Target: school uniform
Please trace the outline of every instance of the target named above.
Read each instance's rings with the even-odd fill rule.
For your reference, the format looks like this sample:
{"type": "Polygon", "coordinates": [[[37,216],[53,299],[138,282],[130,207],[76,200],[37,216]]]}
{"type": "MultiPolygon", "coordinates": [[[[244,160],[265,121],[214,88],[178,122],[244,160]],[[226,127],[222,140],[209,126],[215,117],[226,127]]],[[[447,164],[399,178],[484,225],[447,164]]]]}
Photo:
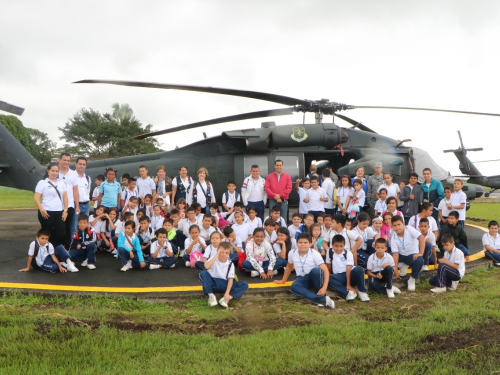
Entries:
{"type": "MultiPolygon", "coordinates": [[[[80,214],[84,214],[88,216],[90,211],[90,194],[91,180],[90,176],[86,175],[84,172],[81,177],[77,172],[74,181],[77,187],[79,194],[79,204],[80,214]]],[[[74,214],[73,218],[70,233],[72,235],[76,232],[77,228],[78,218],[79,215],[74,214]]]]}
{"type": "Polygon", "coordinates": [[[290,236],[290,237],[294,239],[296,238],[296,234],[300,227],[300,224],[299,227],[295,227],[294,224],[291,224],[287,229],[289,230],[290,236]]]}
{"type": "Polygon", "coordinates": [[[210,225],[208,229],[205,229],[202,225],[200,228],[200,234],[199,236],[204,239],[206,243],[209,243],[211,234],[215,232],[217,230],[213,227],[211,226],[210,225]]]}
{"type": "Polygon", "coordinates": [[[449,223],[447,223],[443,226],[439,236],[438,245],[442,250],[442,243],[441,239],[444,234],[450,234],[453,236],[455,243],[455,247],[459,249],[463,252],[465,256],[469,256],[468,246],[468,242],[467,235],[463,227],[457,223],[457,225],[453,226],[449,223]]]}
{"type": "Polygon", "coordinates": [[[309,233],[309,229],[306,224],[301,224],[298,229],[296,229],[294,238],[297,239],[298,235],[301,233],[309,233]]]}
{"type": "Polygon", "coordinates": [[[47,242],[45,246],[40,245],[36,239],[30,245],[28,251],[28,256],[33,257],[31,264],[33,268],[37,268],[51,273],[56,273],[59,269],[57,263],[52,259],[52,255],[55,255],[59,262],[66,262],[70,257],[69,253],[66,251],[62,245],[58,245],[55,249],[50,242],[47,242]]]}
{"type": "Polygon", "coordinates": [[[149,194],[153,195],[153,191],[156,191],[156,186],[153,179],[152,178],[148,176],[148,177],[144,179],[144,178],[140,177],[136,179],[136,188],[138,192],[138,198],[140,198],[143,200],[146,195],[149,194]]]}
{"type": "Polygon", "coordinates": [[[173,197],[173,204],[177,204],[178,200],[182,198],[186,200],[187,202],[187,196],[189,193],[193,184],[194,183],[192,178],[188,176],[187,175],[185,179],[182,179],[180,175],[177,175],[172,181],[172,187],[177,186],[175,197],[173,197]]]}
{"type": "Polygon", "coordinates": [[[382,214],[378,216],[380,216],[384,217],[382,216],[387,212],[389,212],[394,216],[398,215],[402,217],[404,221],[404,218],[405,220],[403,213],[401,211],[397,210],[393,212],[388,211],[387,209],[386,211],[382,212],[382,214]]]}
{"type": "Polygon", "coordinates": [[[75,170],[68,169],[65,175],[62,171],[59,171],[59,179],[62,180],[65,185],[67,194],[68,204],[68,212],[67,217],[65,222],[66,229],[65,242],[65,246],[68,247],[71,242],[71,240],[73,233],[74,228],[76,232],[76,228],[77,227],[73,228],[73,219],[75,212],[74,190],[73,189],[77,184],[77,179],[78,175],[75,170]]]}
{"type": "Polygon", "coordinates": [[[110,183],[106,180],[101,183],[99,189],[99,193],[103,195],[100,204],[108,208],[114,207],[118,207],[118,194],[121,194],[121,184],[116,181],[110,183]]]}
{"type": "MultiPolygon", "coordinates": [[[[287,223],[283,217],[280,217],[279,219],[275,221],[278,224],[282,227],[286,228],[287,227],[287,223]]],[[[267,219],[271,219],[275,220],[270,216],[267,216],[264,220],[263,222],[264,224],[267,219]]]]}
{"type": "Polygon", "coordinates": [[[356,219],[360,212],[362,212],[365,201],[365,193],[363,189],[361,189],[357,192],[353,191],[349,205],[347,210],[347,214],[349,218],[349,219],[354,220],[356,219]],[[355,197],[356,197],[358,201],[356,204],[353,202],[354,198],[355,197]],[[358,208],[357,212],[352,209],[356,206],[357,204],[358,208]]]}
{"type": "Polygon", "coordinates": [[[73,261],[82,262],[86,260],[88,265],[95,264],[96,262],[96,258],[95,254],[97,250],[97,237],[96,232],[90,226],[83,231],[78,229],[74,236],[70,245],[70,249],[69,253],[73,261]],[[80,248],[76,247],[80,244],[80,248]]]}
{"type": "Polygon", "coordinates": [[[375,204],[374,210],[377,212],[377,215],[380,215],[387,210],[387,207],[386,200],[382,201],[381,199],[378,199],[375,204]]]}
{"type": "Polygon", "coordinates": [[[425,243],[424,258],[424,265],[429,265],[430,261],[431,261],[432,249],[436,247],[437,247],[436,238],[434,234],[434,233],[429,230],[428,230],[427,234],[426,234],[424,239],[425,243]],[[427,242],[428,238],[430,240],[427,242]]]}
{"type": "Polygon", "coordinates": [[[321,228],[321,238],[329,244],[333,236],[333,230],[330,228],[326,228],[325,225],[322,225],[321,228]]]}
{"type": "Polygon", "coordinates": [[[306,193],[306,198],[309,199],[308,206],[308,213],[313,215],[316,223],[318,215],[325,212],[324,205],[320,199],[324,198],[328,198],[324,190],[320,187],[316,188],[318,189],[310,188],[306,193]]]}
{"type": "Polygon", "coordinates": [[[173,265],[178,262],[178,260],[173,253],[172,247],[169,241],[166,241],[162,247],[158,241],[155,241],[151,246],[151,255],[147,259],[148,263],[153,264],[161,265],[163,269],[168,269],[173,265]],[[158,250],[158,249],[159,247],[160,249],[155,259],[152,255],[158,250]],[[172,254],[172,256],[168,256],[166,249],[168,249],[172,254]]]}
{"type": "Polygon", "coordinates": [[[419,237],[423,235],[417,230],[410,226],[406,226],[402,237],[400,237],[394,230],[391,236],[391,247],[392,253],[399,253],[399,262],[406,264],[412,269],[412,275],[413,279],[417,279],[422,268],[424,261],[423,257],[419,256],[415,261],[412,256],[419,253],[419,237]]]}
{"type": "Polygon", "coordinates": [[[337,189],[337,198],[341,205],[337,207],[337,213],[342,214],[342,210],[341,209],[342,207],[347,208],[346,206],[346,202],[348,198],[353,196],[355,190],[351,187],[347,187],[341,186],[341,187],[337,189]]]}
{"type": "Polygon", "coordinates": [[[374,251],[372,246],[373,242],[368,240],[368,234],[367,230],[363,231],[360,230],[358,226],[356,226],[352,231],[360,237],[362,238],[363,242],[361,246],[357,251],[358,255],[358,265],[362,265],[365,269],[367,262],[368,258],[374,251]],[[361,264],[360,264],[360,260],[361,260],[361,264]]]}
{"type": "Polygon", "coordinates": [[[139,198],[139,193],[137,188],[135,188],[132,190],[131,191],[128,187],[121,192],[121,196],[119,200],[124,201],[123,207],[127,206],[128,203],[131,197],[135,197],[139,198]]]}
{"type": "Polygon", "coordinates": [[[284,267],[283,259],[276,257],[275,251],[269,242],[264,241],[258,246],[252,238],[247,244],[246,255],[247,259],[242,262],[242,269],[247,272],[256,271],[259,273],[266,273],[270,270],[277,270],[284,267]]]}
{"type": "MultiPolygon", "coordinates": [[[[447,204],[451,204],[451,201],[445,198],[441,200],[438,206],[438,211],[441,211],[441,216],[444,218],[442,219],[447,219],[450,211],[452,211],[447,209],[447,204]]],[[[440,224],[440,228],[445,224],[441,220],[440,224]]]]}
{"type": "Polygon", "coordinates": [[[384,183],[378,187],[377,192],[378,193],[380,193],[380,190],[383,188],[387,189],[387,196],[386,198],[394,197],[397,198],[397,194],[401,192],[399,185],[395,183],[390,184],[392,185],[387,185],[384,183]]]}
{"type": "Polygon", "coordinates": [[[244,223],[240,225],[236,223],[231,226],[231,227],[234,231],[235,232],[237,237],[241,239],[242,241],[243,250],[245,250],[245,243],[249,237],[253,236],[253,231],[249,224],[244,223]]]}
{"type": "Polygon", "coordinates": [[[117,220],[114,225],[115,225],[115,228],[114,233],[112,239],[115,249],[119,248],[118,247],[117,245],[118,243],[118,234],[124,232],[125,228],[125,222],[121,220],[117,220]]]}
{"type": "MultiPolygon", "coordinates": [[[[245,212],[241,211],[234,211],[230,216],[225,219],[230,223],[234,223],[235,222],[235,218],[234,217],[236,212],[239,212],[243,214],[244,218],[244,222],[245,222],[250,219],[249,218],[248,216],[245,212]]],[[[225,213],[221,213],[222,216],[225,213]]]]}
{"type": "Polygon", "coordinates": [[[378,293],[386,294],[388,289],[392,289],[393,285],[394,268],[396,267],[392,255],[385,252],[381,260],[378,258],[376,252],[368,258],[367,266],[367,270],[371,271],[374,275],[382,274],[382,278],[380,279],[370,276],[369,279],[369,288],[373,290],[378,293]],[[387,263],[388,265],[384,268],[382,268],[382,265],[387,263]]]}
{"type": "Polygon", "coordinates": [[[352,267],[350,275],[350,285],[358,287],[359,292],[363,292],[366,293],[366,289],[364,280],[365,276],[364,268],[358,266],[354,266],[354,259],[352,253],[349,251],[344,250],[341,254],[337,254],[331,247],[327,252],[326,257],[326,264],[331,264],[332,271],[329,277],[329,282],[328,286],[339,293],[345,298],[348,294],[347,285],[347,268],[348,266],[352,267]]]}
{"type": "Polygon", "coordinates": [[[270,235],[265,229],[265,241],[274,243],[277,239],[277,235],[275,231],[272,231],[270,235]]]}
{"type": "MultiPolygon", "coordinates": [[[[216,256],[218,248],[213,246],[214,245],[208,245],[203,253],[203,258],[207,261],[213,257],[216,256]]],[[[204,262],[200,260],[195,263],[195,268],[200,271],[204,271],[205,269],[205,264],[204,262]]]]}
{"type": "Polygon", "coordinates": [[[464,209],[460,209],[453,208],[449,211],[457,211],[459,214],[459,224],[463,227],[465,226],[466,212],[466,207],[467,197],[465,193],[461,190],[460,191],[451,193],[450,202],[452,206],[459,206],[464,203],[464,209]]]}
{"type": "Polygon", "coordinates": [[[290,239],[290,250],[285,254],[285,258],[282,258],[278,256],[280,255],[283,250],[281,245],[276,243],[272,245],[275,252],[277,256],[276,257],[278,263],[278,260],[283,263],[283,268],[287,267],[288,261],[288,255],[290,251],[297,250],[297,244],[295,239],[291,238],[290,239]]]}
{"type": "Polygon", "coordinates": [[[485,233],[482,238],[482,242],[486,256],[490,257],[495,263],[500,263],[500,253],[493,252],[488,250],[486,250],[485,246],[490,246],[497,250],[500,250],[500,235],[498,234],[497,233],[496,237],[492,237],[489,233],[485,233]]]}
{"type": "Polygon", "coordinates": [[[292,284],[290,289],[292,294],[299,297],[307,299],[318,305],[326,305],[326,295],[321,296],[316,293],[323,287],[324,279],[324,272],[318,267],[325,262],[319,253],[311,249],[309,249],[305,255],[301,257],[299,250],[291,251],[288,256],[288,263],[294,266],[296,273],[296,277],[292,284]]]}
{"type": "Polygon", "coordinates": [[[265,210],[265,204],[267,200],[267,195],[265,191],[265,179],[260,176],[255,181],[251,175],[244,179],[241,191],[241,195],[243,203],[246,207],[248,213],[249,208],[253,206],[257,209],[257,216],[263,221],[265,210]]]}
{"type": "Polygon", "coordinates": [[[223,194],[222,199],[222,207],[224,212],[228,211],[224,208],[223,204],[227,204],[225,205],[230,209],[233,207],[236,202],[241,202],[241,198],[239,194],[236,191],[231,194],[228,190],[223,194]]]}
{"type": "Polygon", "coordinates": [[[206,269],[199,273],[199,278],[203,288],[203,293],[206,295],[216,293],[226,293],[229,279],[233,279],[233,283],[229,293],[231,297],[236,300],[239,300],[248,288],[248,283],[243,281],[235,281],[235,265],[229,259],[224,263],[217,259],[208,270],[206,269]]]}
{"type": "Polygon", "coordinates": [[[443,257],[450,263],[459,265],[458,269],[454,269],[448,265],[440,263],[438,267],[437,274],[429,280],[430,284],[439,288],[444,287],[452,287],[452,281],[458,281],[464,276],[465,272],[465,260],[463,252],[458,249],[455,246],[451,252],[445,251],[443,257]]]}
{"type": "Polygon", "coordinates": [[[154,233],[159,229],[161,229],[163,225],[163,223],[165,219],[163,216],[159,216],[153,215],[151,219],[150,227],[151,227],[154,233]]]}
{"type": "Polygon", "coordinates": [[[336,205],[334,201],[335,191],[335,185],[333,181],[329,178],[328,178],[323,181],[321,188],[323,189],[328,200],[327,202],[323,202],[324,208],[324,212],[333,216],[335,213],[336,205]]]}
{"type": "MultiPolygon", "coordinates": [[[[414,228],[414,229],[419,230],[419,225],[421,218],[417,215],[413,215],[409,220],[407,225],[414,228]]],[[[429,231],[436,232],[438,231],[438,226],[436,220],[431,216],[427,217],[427,218],[429,222],[429,231]]]]}
{"type": "Polygon", "coordinates": [[[118,253],[123,265],[127,265],[128,261],[131,260],[132,262],[132,267],[136,269],[141,269],[140,263],[145,261],[138,236],[134,233],[130,238],[124,233],[120,233],[118,241],[118,253]],[[132,251],[134,255],[134,259],[130,259],[130,251],[132,251]]]}
{"type": "Polygon", "coordinates": [[[300,187],[297,191],[299,196],[299,214],[303,215],[302,216],[302,220],[309,212],[309,204],[305,202],[304,201],[307,195],[307,191],[311,189],[305,189],[304,187],[300,187]]]}
{"type": "MultiPolygon", "coordinates": [[[[356,242],[360,236],[358,232],[348,230],[344,228],[341,233],[335,232],[337,231],[332,231],[332,237],[337,234],[343,236],[345,240],[345,245],[344,250],[349,251],[347,252],[352,252],[352,248],[356,245],[356,242]]],[[[357,251],[357,261],[358,265],[364,268],[366,267],[366,263],[368,259],[368,254],[362,251],[362,245],[357,251]]]]}
{"type": "Polygon", "coordinates": [[[99,231],[96,231],[97,235],[102,238],[101,235],[104,234],[105,238],[106,236],[109,242],[110,240],[110,246],[108,247],[105,242],[104,240],[101,240],[99,245],[99,249],[105,249],[110,251],[114,249],[114,244],[113,239],[116,228],[116,226],[114,222],[113,225],[115,225],[115,229],[111,231],[111,226],[105,221],[104,220],[100,222],[99,231]]]}
{"type": "Polygon", "coordinates": [[[179,221],[178,226],[179,230],[187,237],[190,237],[189,232],[189,228],[193,225],[198,225],[199,227],[201,226],[198,220],[195,219],[194,222],[191,222],[190,219],[186,218],[179,221]]]}
{"type": "MultiPolygon", "coordinates": [[[[186,253],[183,257],[184,261],[190,262],[190,255],[194,252],[198,252],[202,254],[204,252],[203,248],[201,244],[198,243],[194,245],[193,246],[190,253],[188,254],[186,253]]],[[[188,237],[185,241],[184,245],[184,249],[188,249],[189,247],[193,241],[192,237],[188,237]]],[[[199,237],[204,246],[205,244],[206,246],[205,240],[204,242],[203,238],[199,237]]]]}
{"type": "Polygon", "coordinates": [[[142,251],[145,256],[149,256],[151,247],[151,242],[154,237],[154,232],[152,228],[148,226],[148,227],[145,232],[141,230],[140,225],[136,231],[137,236],[138,236],[142,251]],[[147,247],[143,249],[142,250],[142,246],[144,246],[147,245],[147,247]]]}
{"type": "Polygon", "coordinates": [[[246,223],[250,226],[252,230],[252,235],[253,233],[253,231],[257,228],[263,228],[263,223],[261,218],[256,216],[254,220],[253,221],[249,218],[244,222],[246,223]]]}
{"type": "MultiPolygon", "coordinates": [[[[96,198],[97,199],[99,195],[99,190],[100,186],[96,186],[93,191],[92,194],[92,199],[95,203],[96,198]]],[[[95,204],[94,203],[94,207],[96,207],[99,205],[95,204]]]]}
{"type": "MultiPolygon", "coordinates": [[[[243,249],[243,242],[237,235],[233,241],[233,245],[238,248],[243,249]]],[[[231,253],[229,257],[230,261],[234,261],[238,259],[238,253],[236,252],[232,246],[231,247],[231,253]]],[[[229,242],[227,238],[224,238],[220,241],[223,242],[229,242]]]]}
{"type": "Polygon", "coordinates": [[[123,211],[122,212],[122,218],[124,214],[124,213],[129,212],[133,213],[134,217],[133,218],[134,223],[135,221],[136,226],[139,225],[139,222],[137,218],[137,213],[139,209],[138,207],[137,207],[133,209],[129,208],[123,211]]]}

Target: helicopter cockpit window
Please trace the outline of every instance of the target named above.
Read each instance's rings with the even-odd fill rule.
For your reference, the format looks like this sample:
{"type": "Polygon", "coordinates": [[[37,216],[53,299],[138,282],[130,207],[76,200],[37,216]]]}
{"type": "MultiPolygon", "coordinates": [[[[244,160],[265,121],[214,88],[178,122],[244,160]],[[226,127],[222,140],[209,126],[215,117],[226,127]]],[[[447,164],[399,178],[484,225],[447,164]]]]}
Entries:
{"type": "Polygon", "coordinates": [[[275,158],[276,161],[278,159],[283,161],[283,171],[291,176],[292,181],[296,181],[299,177],[299,158],[296,156],[283,156],[277,155],[275,158]]]}
{"type": "Polygon", "coordinates": [[[268,160],[267,156],[245,156],[244,159],[244,171],[245,175],[249,174],[251,169],[252,164],[253,165],[258,165],[260,169],[260,175],[264,177],[264,178],[267,176],[268,172],[268,160]]]}

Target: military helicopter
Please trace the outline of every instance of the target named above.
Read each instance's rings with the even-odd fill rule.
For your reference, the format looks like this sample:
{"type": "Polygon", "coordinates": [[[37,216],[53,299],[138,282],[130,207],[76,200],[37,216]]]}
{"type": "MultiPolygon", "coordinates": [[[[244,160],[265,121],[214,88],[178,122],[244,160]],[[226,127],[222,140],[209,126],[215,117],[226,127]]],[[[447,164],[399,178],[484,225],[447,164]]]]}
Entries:
{"type": "MultiPolygon", "coordinates": [[[[104,172],[106,167],[118,168],[118,175],[125,173],[136,176],[140,165],[147,165],[150,174],[154,174],[158,165],[166,164],[168,174],[173,177],[181,166],[186,166],[193,178],[200,167],[206,167],[217,197],[221,196],[230,180],[240,183],[249,172],[251,165],[259,164],[263,177],[273,171],[275,159],[284,161],[284,171],[292,176],[292,181],[305,175],[307,167],[314,161],[320,161],[321,166],[329,166],[340,175],[353,175],[357,166],[364,166],[367,175],[374,173],[374,162],[382,162],[386,171],[393,173],[397,182],[414,171],[420,172],[426,167],[432,168],[434,178],[446,181],[450,176],[424,150],[405,146],[408,139],[400,141],[381,135],[364,125],[337,112],[353,109],[368,108],[422,110],[496,116],[500,114],[408,107],[355,106],[331,101],[327,99],[315,100],[305,100],[261,92],[209,87],[127,81],[99,80],[82,80],[74,83],[97,83],[150,88],[183,90],[236,96],[257,99],[287,105],[291,107],[240,114],[179,126],[138,136],[139,139],[222,123],[275,116],[288,115],[294,112],[315,112],[315,124],[296,124],[276,126],[274,122],[263,122],[259,128],[225,131],[219,136],[207,138],[175,150],[157,153],[91,161],[87,164],[87,174],[93,177],[104,172]],[[353,126],[346,128],[335,124],[336,117],[353,126]],[[323,115],[333,115],[333,122],[323,122],[323,115]]],[[[0,131],[0,185],[29,190],[33,190],[45,172],[43,168],[2,125],[0,131]]],[[[465,190],[469,200],[481,196],[474,185],[468,185],[465,190]]],[[[292,204],[298,202],[298,196],[293,189],[290,199],[292,204]]]]}
{"type": "MultiPolygon", "coordinates": [[[[465,175],[456,177],[469,177],[468,182],[471,183],[492,188],[493,189],[489,191],[484,194],[487,198],[492,193],[499,189],[500,189],[500,175],[492,176],[484,176],[473,163],[467,156],[467,151],[482,151],[484,148],[470,148],[466,149],[464,146],[460,130],[458,133],[459,138],[460,142],[460,145],[458,149],[448,150],[444,150],[445,153],[453,152],[459,161],[460,162],[459,167],[460,171],[465,175]]],[[[487,161],[479,161],[482,162],[499,161],[497,160],[489,160],[487,161]]]]}

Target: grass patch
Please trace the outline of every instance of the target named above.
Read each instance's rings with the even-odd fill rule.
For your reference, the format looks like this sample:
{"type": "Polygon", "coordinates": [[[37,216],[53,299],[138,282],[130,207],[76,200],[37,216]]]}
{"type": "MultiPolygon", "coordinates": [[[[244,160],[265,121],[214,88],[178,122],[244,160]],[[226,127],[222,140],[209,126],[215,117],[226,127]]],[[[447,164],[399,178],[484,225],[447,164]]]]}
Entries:
{"type": "Polygon", "coordinates": [[[21,190],[12,188],[0,187],[0,209],[21,208],[36,208],[33,198],[35,194],[31,191],[21,190]]]}
{"type": "Polygon", "coordinates": [[[426,283],[419,284],[415,293],[404,293],[391,300],[384,296],[373,295],[370,303],[336,301],[336,310],[320,308],[301,300],[273,300],[259,301],[243,300],[232,304],[229,310],[208,307],[204,298],[168,304],[151,303],[123,298],[25,295],[18,293],[4,293],[0,300],[0,373],[183,373],[246,374],[275,373],[283,374],[352,373],[445,373],[462,374],[495,372],[500,368],[500,269],[483,270],[466,276],[460,284],[458,291],[436,296],[431,294],[426,283]]]}
{"type": "Polygon", "coordinates": [[[481,198],[471,202],[470,209],[466,212],[467,217],[466,218],[468,223],[487,227],[488,222],[492,220],[500,220],[500,199],[481,198]]]}

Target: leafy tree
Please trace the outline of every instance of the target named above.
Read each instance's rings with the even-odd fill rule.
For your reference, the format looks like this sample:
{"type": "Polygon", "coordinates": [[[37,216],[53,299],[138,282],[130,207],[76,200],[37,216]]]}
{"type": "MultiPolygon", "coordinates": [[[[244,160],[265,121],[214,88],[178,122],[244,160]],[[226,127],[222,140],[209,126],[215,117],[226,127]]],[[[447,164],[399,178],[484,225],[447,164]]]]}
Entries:
{"type": "Polygon", "coordinates": [[[10,115],[0,115],[0,121],[9,131],[27,150],[39,163],[43,165],[49,163],[56,146],[56,144],[49,139],[47,134],[36,129],[26,128],[17,117],[10,115]]]}
{"type": "Polygon", "coordinates": [[[158,140],[151,138],[144,140],[136,140],[131,138],[135,136],[152,131],[152,125],[143,126],[140,121],[134,117],[132,109],[126,104],[121,106],[117,103],[112,106],[114,110],[113,114],[105,113],[103,114],[92,109],[87,109],[83,108],[70,118],[63,128],[58,129],[64,134],[61,138],[68,142],[64,147],[67,151],[93,157],[113,157],[134,155],[142,153],[150,153],[160,151],[158,140]]]}

